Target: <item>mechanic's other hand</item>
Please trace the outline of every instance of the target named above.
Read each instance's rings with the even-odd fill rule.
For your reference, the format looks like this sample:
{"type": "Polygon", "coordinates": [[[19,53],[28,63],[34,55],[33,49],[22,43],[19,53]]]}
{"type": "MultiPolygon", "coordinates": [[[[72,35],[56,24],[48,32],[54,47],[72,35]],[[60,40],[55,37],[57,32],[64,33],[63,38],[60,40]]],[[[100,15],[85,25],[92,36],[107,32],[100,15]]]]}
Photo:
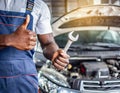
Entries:
{"type": "Polygon", "coordinates": [[[61,49],[60,49],[56,51],[53,55],[52,61],[54,66],[59,70],[61,70],[65,69],[65,68],[69,63],[69,55],[65,53],[67,52],[65,52],[61,49]]]}
{"type": "Polygon", "coordinates": [[[17,30],[13,33],[11,34],[11,38],[9,39],[13,40],[11,42],[13,43],[10,45],[18,49],[23,50],[29,50],[33,49],[36,44],[36,34],[33,32],[27,29],[28,23],[29,25],[30,17],[31,16],[27,15],[25,20],[23,24],[17,28],[17,30]]]}

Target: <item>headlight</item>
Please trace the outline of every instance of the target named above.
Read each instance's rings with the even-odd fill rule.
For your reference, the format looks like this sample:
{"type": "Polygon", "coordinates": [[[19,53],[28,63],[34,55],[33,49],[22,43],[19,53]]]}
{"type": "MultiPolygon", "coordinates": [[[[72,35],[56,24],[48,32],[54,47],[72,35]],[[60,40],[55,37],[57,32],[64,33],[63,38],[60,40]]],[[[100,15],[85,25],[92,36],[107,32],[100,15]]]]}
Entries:
{"type": "Polygon", "coordinates": [[[39,73],[39,85],[41,89],[45,92],[50,93],[81,93],[79,91],[68,88],[63,87],[56,84],[45,77],[43,76],[41,70],[39,73]]]}
{"type": "Polygon", "coordinates": [[[44,76],[40,76],[39,79],[39,85],[41,89],[45,92],[50,93],[57,93],[58,86],[50,81],[46,78],[44,76]]]}
{"type": "Polygon", "coordinates": [[[46,91],[44,92],[53,93],[59,93],[57,92],[58,88],[63,87],[69,88],[70,87],[66,80],[66,77],[65,77],[61,74],[55,70],[51,68],[47,68],[46,66],[43,66],[39,72],[38,75],[39,85],[41,89],[42,87],[42,90],[46,91]]]}

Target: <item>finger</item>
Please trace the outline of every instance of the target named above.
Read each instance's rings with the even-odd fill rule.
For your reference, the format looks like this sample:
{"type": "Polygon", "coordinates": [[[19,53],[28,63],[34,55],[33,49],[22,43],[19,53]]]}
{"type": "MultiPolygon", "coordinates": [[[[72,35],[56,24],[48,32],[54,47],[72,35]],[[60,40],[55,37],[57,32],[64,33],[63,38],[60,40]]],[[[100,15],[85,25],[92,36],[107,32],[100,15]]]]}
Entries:
{"type": "Polygon", "coordinates": [[[69,59],[67,58],[59,57],[56,59],[66,64],[67,63],[69,63],[69,59]]]}
{"type": "Polygon", "coordinates": [[[67,54],[66,53],[64,50],[60,49],[58,51],[60,55],[64,57],[64,58],[68,58],[71,57],[67,54]]]}
{"type": "Polygon", "coordinates": [[[37,38],[37,37],[36,33],[35,33],[31,31],[29,31],[30,38],[34,38],[32,39],[36,38],[37,38]]]}
{"type": "Polygon", "coordinates": [[[36,43],[37,39],[35,37],[31,37],[31,39],[30,40],[36,43]]]}
{"type": "Polygon", "coordinates": [[[36,36],[36,33],[32,31],[28,30],[29,35],[33,35],[36,36]]]}
{"type": "Polygon", "coordinates": [[[37,43],[32,41],[27,45],[31,46],[35,46],[36,44],[37,43]]]}
{"type": "Polygon", "coordinates": [[[54,61],[54,66],[59,70],[63,70],[65,68],[61,66],[55,62],[54,61]]]}
{"type": "Polygon", "coordinates": [[[30,50],[34,48],[34,47],[36,47],[31,45],[27,47],[26,50],[30,50]]]}
{"type": "Polygon", "coordinates": [[[63,67],[67,67],[65,66],[69,64],[68,63],[67,61],[66,63],[61,61],[57,59],[56,58],[55,63],[56,63],[63,67]]]}
{"type": "Polygon", "coordinates": [[[64,58],[70,58],[70,56],[64,52],[65,53],[61,52],[60,55],[64,58]]]}
{"type": "Polygon", "coordinates": [[[31,36],[30,35],[29,40],[35,42],[37,41],[37,38],[33,36],[31,36]]]}
{"type": "Polygon", "coordinates": [[[54,61],[59,54],[57,50],[53,55],[52,59],[52,63],[54,61]]]}
{"type": "Polygon", "coordinates": [[[25,20],[22,25],[22,26],[26,29],[30,21],[30,17],[31,16],[27,15],[25,20]]]}

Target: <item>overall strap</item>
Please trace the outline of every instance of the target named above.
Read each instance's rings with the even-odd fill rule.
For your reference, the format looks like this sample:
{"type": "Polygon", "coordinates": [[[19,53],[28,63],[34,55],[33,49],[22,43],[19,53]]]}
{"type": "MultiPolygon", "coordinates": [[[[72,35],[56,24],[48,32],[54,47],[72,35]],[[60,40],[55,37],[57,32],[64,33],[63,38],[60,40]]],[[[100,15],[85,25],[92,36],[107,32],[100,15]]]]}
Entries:
{"type": "Polygon", "coordinates": [[[26,14],[27,12],[28,14],[32,12],[34,5],[34,1],[36,0],[27,0],[26,10],[26,14]]]}

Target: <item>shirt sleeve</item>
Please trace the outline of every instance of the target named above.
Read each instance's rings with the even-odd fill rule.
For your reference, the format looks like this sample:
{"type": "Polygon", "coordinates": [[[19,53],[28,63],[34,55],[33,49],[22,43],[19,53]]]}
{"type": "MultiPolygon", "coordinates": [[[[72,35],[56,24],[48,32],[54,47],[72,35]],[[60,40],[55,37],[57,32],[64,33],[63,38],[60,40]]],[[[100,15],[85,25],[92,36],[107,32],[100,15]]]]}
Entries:
{"type": "Polygon", "coordinates": [[[51,20],[51,16],[50,11],[48,7],[45,3],[43,3],[40,10],[41,10],[39,19],[38,19],[35,30],[37,34],[43,34],[52,33],[51,21],[50,23],[51,20]]]}

